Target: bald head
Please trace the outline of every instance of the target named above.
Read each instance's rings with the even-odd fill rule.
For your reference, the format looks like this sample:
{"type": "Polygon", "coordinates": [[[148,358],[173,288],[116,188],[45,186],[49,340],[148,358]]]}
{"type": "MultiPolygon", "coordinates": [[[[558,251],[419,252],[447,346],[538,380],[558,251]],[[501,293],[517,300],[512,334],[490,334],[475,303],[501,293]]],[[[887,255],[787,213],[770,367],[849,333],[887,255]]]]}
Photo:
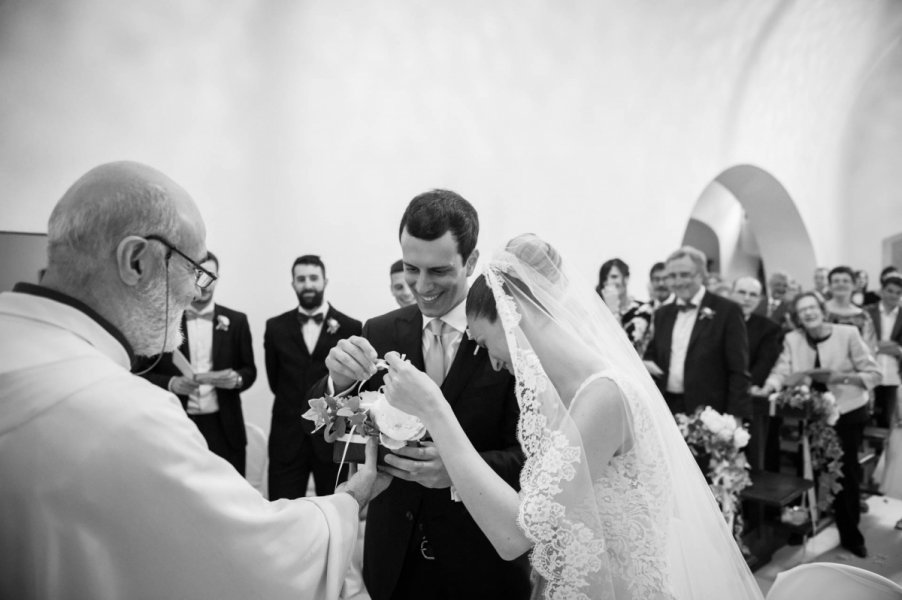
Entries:
{"type": "Polygon", "coordinates": [[[137,351],[145,347],[140,334],[129,335],[135,315],[144,314],[146,322],[166,321],[167,312],[179,314],[198,292],[195,286],[185,284],[185,274],[193,274],[193,268],[182,258],[172,254],[165,244],[146,238],[151,235],[160,236],[199,263],[206,254],[204,224],[196,205],[184,189],[164,174],[148,166],[132,162],[115,162],[96,167],[81,177],[68,189],[52,211],[48,226],[48,268],[42,283],[85,302],[123,332],[137,351]],[[147,306],[152,292],[161,296],[153,307],[147,306]],[[168,289],[171,303],[158,307],[168,289]]]}
{"type": "Polygon", "coordinates": [[[74,269],[83,277],[112,259],[115,247],[122,238],[130,235],[167,234],[175,245],[199,240],[182,239],[198,233],[201,243],[204,236],[204,226],[197,208],[185,190],[161,172],[142,164],[131,162],[116,162],[98,166],[79,178],[65,193],[52,212],[48,227],[48,261],[51,267],[61,264],[74,269]]]}
{"type": "Polygon", "coordinates": [[[745,276],[735,280],[730,297],[741,306],[743,313],[746,318],[753,312],[760,302],[762,291],[762,285],[755,277],[745,276]]]}

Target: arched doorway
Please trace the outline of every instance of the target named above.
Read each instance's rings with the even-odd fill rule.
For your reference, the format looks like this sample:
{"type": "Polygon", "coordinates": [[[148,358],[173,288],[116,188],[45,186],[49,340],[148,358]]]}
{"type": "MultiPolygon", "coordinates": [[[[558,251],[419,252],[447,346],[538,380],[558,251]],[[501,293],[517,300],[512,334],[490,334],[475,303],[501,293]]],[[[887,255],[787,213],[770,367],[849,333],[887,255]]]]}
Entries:
{"type": "Polygon", "coordinates": [[[776,178],[766,171],[753,165],[737,165],[722,172],[703,191],[694,207],[682,243],[703,249],[712,245],[708,229],[716,236],[717,253],[710,257],[713,269],[729,281],[746,274],[765,278],[775,270],[786,271],[807,289],[811,287],[811,277],[817,263],[810,237],[792,198],[776,178]]]}

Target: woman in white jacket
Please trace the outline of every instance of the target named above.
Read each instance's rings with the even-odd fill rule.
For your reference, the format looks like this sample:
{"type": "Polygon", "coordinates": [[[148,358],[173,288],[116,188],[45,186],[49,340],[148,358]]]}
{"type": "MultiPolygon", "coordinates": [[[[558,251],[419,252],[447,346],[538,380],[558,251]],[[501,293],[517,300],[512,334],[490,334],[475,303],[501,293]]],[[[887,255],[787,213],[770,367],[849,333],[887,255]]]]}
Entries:
{"type": "Polygon", "coordinates": [[[843,488],[835,497],[833,507],[841,545],[859,557],[867,557],[865,541],[858,527],[860,518],[858,450],[861,444],[865,425],[869,417],[868,410],[869,391],[883,379],[880,369],[856,327],[825,322],[825,304],[812,292],[806,292],[793,299],[794,320],[799,328],[786,334],[781,355],[762,388],[751,392],[766,395],[779,390],[789,381],[810,380],[812,388],[830,392],[835,396],[841,417],[834,426],[843,449],[841,481],[843,488]],[[802,372],[810,372],[806,377],[801,377],[802,372]]]}

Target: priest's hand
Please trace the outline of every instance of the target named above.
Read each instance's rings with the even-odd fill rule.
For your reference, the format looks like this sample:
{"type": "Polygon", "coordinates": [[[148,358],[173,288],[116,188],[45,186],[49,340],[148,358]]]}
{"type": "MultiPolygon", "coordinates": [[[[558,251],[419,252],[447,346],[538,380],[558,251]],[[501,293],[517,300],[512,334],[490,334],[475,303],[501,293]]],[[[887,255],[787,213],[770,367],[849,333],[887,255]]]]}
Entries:
{"type": "Polygon", "coordinates": [[[376,467],[378,456],[378,439],[371,436],[367,438],[365,453],[365,462],[358,467],[350,465],[351,474],[348,480],[340,484],[336,489],[336,493],[348,493],[359,503],[359,514],[363,515],[369,502],[387,488],[391,481],[391,476],[377,471],[376,467]]]}
{"type": "Polygon", "coordinates": [[[335,388],[335,392],[344,391],[356,381],[369,379],[377,372],[376,363],[378,355],[368,340],[360,336],[352,336],[348,338],[340,340],[330,351],[326,358],[325,363],[335,388]]]}
{"type": "Polygon", "coordinates": [[[422,442],[422,446],[416,447],[406,446],[397,450],[393,450],[394,454],[387,454],[384,459],[387,466],[380,467],[382,471],[400,479],[415,482],[428,488],[441,489],[450,487],[452,483],[439,452],[432,442],[422,442]]]}

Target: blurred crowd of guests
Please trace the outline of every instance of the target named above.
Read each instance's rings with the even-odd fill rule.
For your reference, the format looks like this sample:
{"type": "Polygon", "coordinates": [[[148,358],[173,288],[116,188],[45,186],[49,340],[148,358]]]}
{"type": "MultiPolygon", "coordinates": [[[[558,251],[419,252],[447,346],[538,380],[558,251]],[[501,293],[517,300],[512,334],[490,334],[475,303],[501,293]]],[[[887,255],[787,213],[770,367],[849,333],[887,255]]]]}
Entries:
{"type": "MultiPolygon", "coordinates": [[[[902,321],[899,316],[902,293],[902,275],[893,265],[882,269],[878,291],[869,290],[866,272],[845,266],[816,269],[807,288],[787,272],[773,271],[766,280],[745,276],[728,283],[718,274],[708,272],[707,257],[695,248],[685,246],[651,268],[648,283],[649,300],[641,301],[629,296],[630,267],[618,257],[602,263],[596,291],[623,327],[674,413],[690,413],[705,405],[748,421],[753,416],[755,397],[762,401],[785,386],[804,383],[816,390],[833,392],[841,416],[834,426],[843,449],[843,489],[836,497],[833,508],[842,546],[859,556],[867,556],[865,541],[858,528],[862,507],[859,494],[861,474],[858,458],[867,424],[890,429],[880,477],[881,492],[902,498],[902,436],[899,398],[902,321]]],[[[752,439],[748,452],[754,467],[780,471],[780,418],[773,417],[765,439],[752,439]]]]}

